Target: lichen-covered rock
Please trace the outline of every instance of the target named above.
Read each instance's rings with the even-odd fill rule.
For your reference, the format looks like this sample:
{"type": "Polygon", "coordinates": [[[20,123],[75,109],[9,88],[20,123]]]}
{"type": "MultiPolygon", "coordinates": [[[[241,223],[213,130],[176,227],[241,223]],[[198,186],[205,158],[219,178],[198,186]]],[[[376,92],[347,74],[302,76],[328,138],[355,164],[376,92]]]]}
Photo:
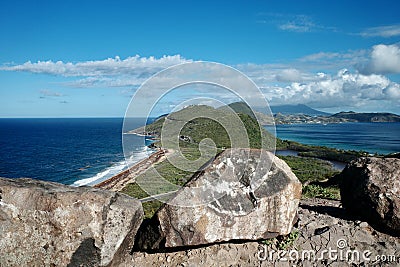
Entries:
{"type": "Polygon", "coordinates": [[[299,221],[292,230],[293,234],[298,233],[289,239],[285,238],[276,238],[263,242],[252,241],[246,242],[225,242],[201,247],[185,248],[184,250],[156,251],[150,253],[141,251],[135,252],[130,256],[125,258],[121,266],[138,266],[142,267],[165,266],[194,266],[198,267],[223,266],[269,267],[273,266],[286,267],[300,266],[315,267],[328,266],[332,267],[355,266],[385,266],[389,267],[400,266],[400,239],[374,230],[366,222],[355,222],[352,217],[341,208],[339,201],[320,199],[315,199],[304,199],[300,201],[298,212],[299,221]],[[286,246],[284,250],[281,245],[286,246]]]}
{"type": "Polygon", "coordinates": [[[360,216],[372,224],[372,225],[393,235],[400,236],[400,159],[396,158],[382,158],[369,157],[365,158],[360,158],[352,162],[345,168],[341,174],[341,196],[343,207],[353,214],[360,216]]]}
{"type": "Polygon", "coordinates": [[[85,187],[79,188],[53,183],[29,179],[8,179],[0,178],[0,266],[102,266],[117,262],[123,256],[128,254],[133,245],[134,236],[143,219],[143,210],[139,201],[122,194],[85,187]]]}
{"type": "Polygon", "coordinates": [[[166,204],[157,212],[148,225],[138,231],[137,249],[157,249],[164,246],[169,247],[191,246],[233,240],[254,240],[263,239],[290,233],[295,217],[301,193],[301,184],[286,163],[265,150],[249,149],[226,149],[211,163],[204,170],[197,174],[166,204]],[[192,203],[199,203],[198,198],[205,195],[215,197],[211,202],[200,205],[184,205],[192,203]],[[203,187],[202,191],[195,190],[203,187]],[[264,153],[262,158],[260,153],[264,153]]]}

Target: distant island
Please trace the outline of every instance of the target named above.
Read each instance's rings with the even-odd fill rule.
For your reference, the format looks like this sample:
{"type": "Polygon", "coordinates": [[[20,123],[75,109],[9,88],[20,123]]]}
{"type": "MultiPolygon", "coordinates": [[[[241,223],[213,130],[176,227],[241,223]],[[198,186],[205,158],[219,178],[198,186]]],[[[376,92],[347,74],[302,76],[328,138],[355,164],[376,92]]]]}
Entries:
{"type": "Polygon", "coordinates": [[[236,112],[247,114],[253,118],[257,117],[259,121],[262,125],[269,125],[273,122],[276,124],[302,124],[306,123],[315,124],[322,123],[320,124],[336,123],[359,122],[400,122],[400,116],[392,113],[358,113],[353,111],[343,112],[332,114],[316,110],[305,105],[291,105],[271,106],[271,110],[273,115],[272,119],[270,114],[266,114],[262,109],[256,107],[253,112],[244,102],[237,102],[227,105],[236,112]]]}
{"type": "Polygon", "coordinates": [[[390,113],[358,113],[351,111],[347,112],[341,112],[333,115],[330,117],[342,118],[356,121],[357,122],[400,122],[400,116],[396,114],[390,113]]]}
{"type": "Polygon", "coordinates": [[[359,122],[372,122],[370,123],[379,122],[400,122],[400,116],[395,114],[389,113],[367,113],[345,112],[342,112],[327,116],[314,116],[303,114],[290,114],[286,115],[279,113],[274,115],[275,124],[288,124],[311,123],[320,123],[324,124],[333,123],[359,122]]]}

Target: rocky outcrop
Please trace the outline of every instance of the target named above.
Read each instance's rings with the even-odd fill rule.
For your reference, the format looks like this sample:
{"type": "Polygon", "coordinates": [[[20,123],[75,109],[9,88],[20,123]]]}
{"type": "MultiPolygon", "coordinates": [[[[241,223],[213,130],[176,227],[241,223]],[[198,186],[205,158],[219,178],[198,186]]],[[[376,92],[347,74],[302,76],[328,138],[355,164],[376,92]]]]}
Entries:
{"type": "Polygon", "coordinates": [[[368,223],[355,220],[341,208],[339,201],[316,199],[301,200],[298,210],[298,222],[292,229],[292,239],[284,238],[276,238],[266,241],[253,241],[217,244],[196,248],[185,248],[185,250],[152,253],[136,252],[124,259],[123,266],[141,266],[145,267],[160,266],[258,266],[266,267],[275,266],[285,267],[300,266],[330,266],[334,267],[351,266],[386,266],[390,267],[399,266],[400,262],[400,239],[374,230],[368,223]]]}
{"type": "Polygon", "coordinates": [[[142,227],[138,234],[137,243],[137,249],[157,249],[161,247],[174,247],[191,246],[233,240],[254,240],[263,239],[290,233],[295,217],[301,193],[301,184],[286,163],[267,151],[254,149],[228,149],[223,152],[201,172],[197,174],[166,204],[156,213],[147,226],[142,227]],[[199,199],[205,195],[212,200],[207,203],[189,206],[185,203],[200,203],[199,199]]]}
{"type": "Polygon", "coordinates": [[[8,179],[0,178],[0,266],[104,266],[110,264],[116,265],[130,252],[136,232],[142,222],[143,214],[142,206],[139,201],[122,194],[85,187],[77,188],[59,184],[29,179],[8,179]]]}
{"type": "Polygon", "coordinates": [[[343,205],[349,212],[360,216],[378,228],[396,236],[400,236],[400,159],[394,158],[379,158],[369,157],[367,158],[361,158],[352,162],[345,168],[341,174],[341,197],[343,205]]]}

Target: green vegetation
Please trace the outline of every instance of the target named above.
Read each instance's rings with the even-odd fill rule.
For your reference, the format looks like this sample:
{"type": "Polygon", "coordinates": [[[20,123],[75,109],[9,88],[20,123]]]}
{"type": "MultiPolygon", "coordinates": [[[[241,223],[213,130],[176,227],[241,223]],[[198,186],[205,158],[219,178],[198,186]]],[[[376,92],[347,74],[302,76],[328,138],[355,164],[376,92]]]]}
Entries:
{"type": "MultiPolygon", "coordinates": [[[[121,192],[139,199],[144,198],[149,196],[138,184],[134,183],[132,184],[128,184],[121,192]]],[[[144,215],[145,219],[150,219],[154,214],[161,206],[162,204],[163,203],[157,200],[153,200],[153,201],[146,202],[142,203],[142,204],[144,211],[144,215]]]]}
{"type": "MultiPolygon", "coordinates": [[[[292,141],[284,140],[281,142],[283,143],[282,147],[291,150],[298,151],[299,156],[305,157],[318,158],[322,159],[338,161],[347,163],[357,158],[368,155],[368,152],[362,151],[351,151],[332,148],[321,146],[317,146],[307,145],[292,141]]],[[[280,149],[277,145],[277,149],[280,149]]]]}
{"type": "Polygon", "coordinates": [[[291,168],[296,175],[303,184],[302,194],[302,198],[324,198],[329,199],[340,200],[340,188],[336,185],[328,185],[326,182],[333,177],[339,173],[339,172],[333,169],[331,165],[327,162],[316,158],[312,158],[296,157],[288,156],[283,158],[291,168]]]}
{"type": "Polygon", "coordinates": [[[334,186],[330,186],[324,187],[320,185],[310,184],[305,186],[304,185],[302,192],[302,197],[305,198],[323,198],[328,199],[339,200],[340,198],[340,190],[338,187],[334,186]]]}
{"type": "Polygon", "coordinates": [[[340,191],[338,186],[328,185],[324,186],[325,182],[340,172],[333,169],[332,165],[328,162],[315,158],[309,158],[290,156],[277,156],[282,159],[290,166],[292,170],[303,184],[302,195],[303,198],[314,198],[314,197],[340,200],[340,191]]]}
{"type": "Polygon", "coordinates": [[[311,182],[322,181],[328,179],[334,175],[339,173],[333,169],[332,165],[328,162],[320,159],[314,158],[308,158],[292,156],[277,156],[282,159],[290,166],[292,170],[298,178],[302,183],[311,182]]]}
{"type": "Polygon", "coordinates": [[[126,185],[121,192],[128,195],[133,196],[139,199],[143,198],[148,197],[148,195],[140,186],[135,183],[131,183],[127,185],[126,185]]]}
{"type": "Polygon", "coordinates": [[[268,114],[268,110],[265,114],[265,109],[263,113],[259,111],[263,109],[261,107],[256,108],[256,110],[252,110],[246,103],[242,102],[235,102],[228,105],[229,106],[225,106],[218,108],[221,110],[228,111],[232,110],[236,112],[237,113],[249,115],[250,117],[254,119],[258,119],[259,123],[262,125],[273,125],[274,123],[274,118],[272,114],[268,114]]]}
{"type": "Polygon", "coordinates": [[[292,247],[294,243],[298,238],[299,236],[299,231],[297,230],[293,230],[289,235],[283,236],[278,237],[278,244],[277,246],[279,250],[285,250],[288,248],[292,247]]]}
{"type": "MultiPolygon", "coordinates": [[[[145,132],[155,134],[159,139],[163,129],[163,139],[172,140],[175,138],[177,133],[173,130],[169,131],[169,126],[174,129],[182,125],[179,135],[185,138],[186,142],[198,145],[203,139],[208,138],[212,139],[217,148],[223,149],[238,145],[242,147],[248,146],[252,148],[263,148],[271,150],[275,148],[275,142],[277,142],[279,147],[283,147],[282,141],[277,139],[270,133],[260,126],[256,119],[254,118],[254,114],[234,113],[223,108],[215,109],[211,107],[202,105],[188,107],[164,117],[145,127],[145,132]],[[201,117],[197,116],[193,119],[194,114],[201,114],[201,117]],[[239,142],[235,144],[231,142],[235,140],[239,142]],[[246,129],[246,133],[242,132],[242,129],[246,129]],[[247,134],[248,138],[244,135],[247,134]]],[[[185,147],[187,144],[183,143],[179,144],[185,147]]]]}
{"type": "Polygon", "coordinates": [[[295,230],[285,236],[279,236],[275,238],[267,239],[260,242],[268,246],[274,246],[279,250],[285,250],[292,247],[294,243],[299,237],[300,234],[298,230],[295,230]]]}
{"type": "MultiPolygon", "coordinates": [[[[155,166],[155,170],[162,175],[164,179],[173,184],[182,186],[191,177],[193,173],[181,170],[177,168],[167,161],[163,161],[155,166]]],[[[151,170],[145,172],[138,176],[136,178],[137,183],[132,183],[127,185],[121,192],[133,197],[140,199],[144,198],[149,197],[149,194],[141,188],[140,184],[146,183],[146,181],[153,181],[155,176],[151,170]]],[[[151,218],[154,214],[161,206],[162,202],[155,200],[142,203],[144,211],[145,218],[151,218]]],[[[147,191],[151,191],[152,195],[156,194],[160,194],[172,191],[176,188],[168,188],[168,186],[163,186],[159,184],[155,183],[153,187],[149,187],[149,183],[146,188],[147,191]]],[[[194,154],[188,152],[186,153],[190,154],[194,154]]]]}
{"type": "Polygon", "coordinates": [[[145,126],[145,129],[146,133],[151,133],[155,135],[159,135],[162,128],[162,126],[165,121],[165,117],[163,117],[159,119],[150,124],[145,126]]]}
{"type": "Polygon", "coordinates": [[[253,111],[252,110],[246,103],[242,102],[235,102],[233,103],[232,103],[227,106],[220,107],[219,109],[224,111],[228,111],[231,109],[235,112],[237,113],[244,114],[248,115],[254,119],[256,119],[256,117],[253,111]]]}

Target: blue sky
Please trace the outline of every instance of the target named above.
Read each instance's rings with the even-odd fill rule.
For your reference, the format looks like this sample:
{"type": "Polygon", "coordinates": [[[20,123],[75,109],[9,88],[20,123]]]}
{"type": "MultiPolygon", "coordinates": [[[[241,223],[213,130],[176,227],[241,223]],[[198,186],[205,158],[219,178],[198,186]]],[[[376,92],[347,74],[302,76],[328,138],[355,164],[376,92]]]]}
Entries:
{"type": "Polygon", "coordinates": [[[400,17],[398,13],[400,6],[398,1],[174,1],[5,1],[0,1],[0,117],[122,117],[132,95],[142,82],[160,70],[179,63],[201,60],[219,62],[235,67],[251,78],[259,86],[271,105],[303,103],[325,111],[334,112],[343,110],[400,112],[400,17]]]}

